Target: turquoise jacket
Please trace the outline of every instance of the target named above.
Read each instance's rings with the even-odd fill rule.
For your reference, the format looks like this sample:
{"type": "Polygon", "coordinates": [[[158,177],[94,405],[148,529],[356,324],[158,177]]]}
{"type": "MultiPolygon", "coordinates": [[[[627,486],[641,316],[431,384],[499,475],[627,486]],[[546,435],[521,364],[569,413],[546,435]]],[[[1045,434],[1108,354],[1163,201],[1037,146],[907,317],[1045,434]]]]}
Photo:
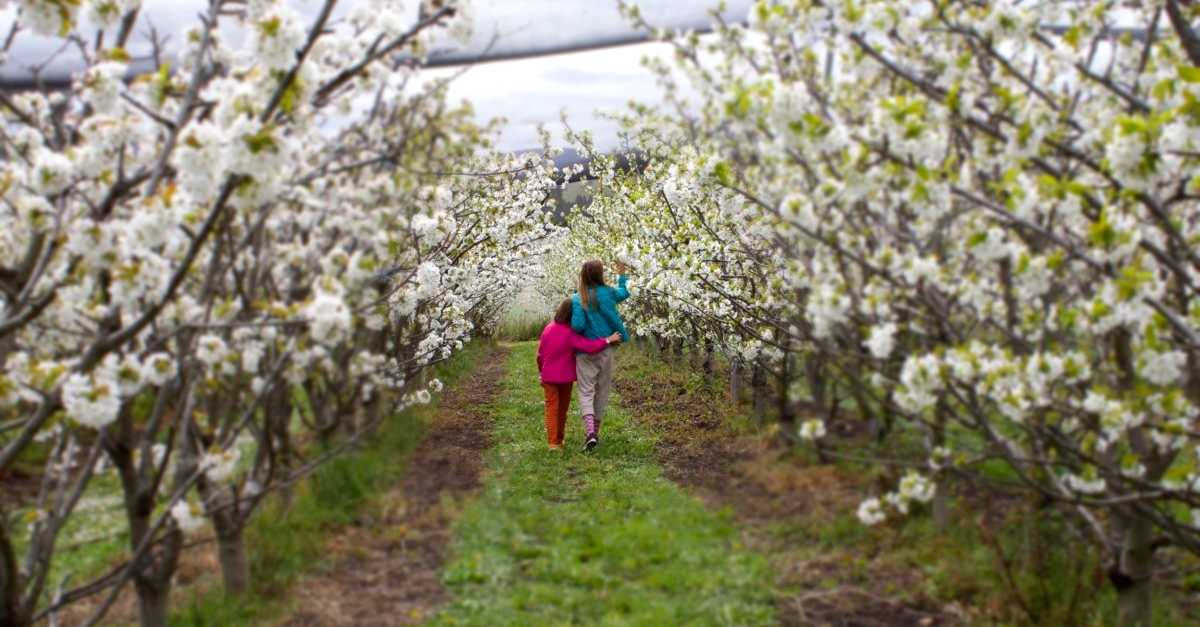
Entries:
{"type": "Polygon", "coordinates": [[[626,285],[628,276],[620,275],[616,289],[610,286],[601,286],[593,289],[589,311],[585,311],[580,303],[579,294],[575,293],[572,298],[571,328],[590,339],[604,338],[615,332],[620,332],[623,342],[629,342],[628,332],[615,306],[630,296],[626,285]]]}

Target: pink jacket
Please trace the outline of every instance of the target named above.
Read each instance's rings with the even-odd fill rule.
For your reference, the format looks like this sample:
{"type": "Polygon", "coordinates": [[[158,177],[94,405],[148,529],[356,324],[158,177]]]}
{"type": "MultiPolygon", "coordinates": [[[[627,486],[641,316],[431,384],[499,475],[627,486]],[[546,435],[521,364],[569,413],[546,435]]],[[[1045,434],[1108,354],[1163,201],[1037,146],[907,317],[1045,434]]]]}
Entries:
{"type": "Polygon", "coordinates": [[[550,322],[543,331],[539,343],[536,360],[543,383],[570,383],[576,381],[576,369],[575,354],[577,350],[587,353],[599,353],[609,346],[605,338],[588,339],[573,330],[568,323],[550,322]]]}

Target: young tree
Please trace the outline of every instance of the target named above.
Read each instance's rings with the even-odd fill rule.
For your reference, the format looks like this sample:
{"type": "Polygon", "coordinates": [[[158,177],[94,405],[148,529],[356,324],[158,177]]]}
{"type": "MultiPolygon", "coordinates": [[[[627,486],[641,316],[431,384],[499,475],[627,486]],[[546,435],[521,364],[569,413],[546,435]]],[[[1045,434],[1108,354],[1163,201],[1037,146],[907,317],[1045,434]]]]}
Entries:
{"type": "MultiPolygon", "coordinates": [[[[1195,304],[1197,282],[1195,160],[1196,41],[1187,6],[1180,2],[1132,3],[811,2],[760,2],[749,15],[749,26],[723,25],[712,38],[670,36],[696,108],[688,108],[671,69],[656,65],[671,100],[681,105],[678,124],[662,125],[644,114],[633,123],[644,126],[642,150],[668,144],[679,165],[628,196],[614,222],[636,219],[659,230],[647,239],[666,243],[682,228],[680,243],[732,244],[754,229],[773,252],[763,273],[785,284],[777,318],[775,344],[795,343],[838,376],[860,402],[926,442],[926,459],[909,460],[935,474],[999,458],[1010,466],[1028,489],[1069,506],[1109,561],[1123,625],[1149,625],[1155,550],[1167,546],[1200,551],[1196,405],[1200,400],[1200,311],[1195,304]],[[672,220],[683,205],[670,196],[653,202],[638,199],[695,186],[726,190],[742,200],[727,212],[744,218],[734,231],[707,238],[672,220]]],[[[669,311],[712,301],[732,310],[743,299],[720,286],[696,286],[680,279],[704,275],[704,260],[684,245],[648,248],[656,266],[678,265],[663,296],[669,311]]],[[[859,517],[870,524],[936,495],[928,479],[913,473],[891,494],[864,502],[859,517]]],[[[708,191],[709,206],[720,206],[725,196],[708,191]]],[[[807,436],[819,437],[821,430],[806,422],[807,436]]]]}
{"type": "Polygon", "coordinates": [[[130,580],[139,598],[142,625],[165,625],[172,579],[188,534],[212,519],[226,588],[234,593],[248,586],[244,529],[265,494],[295,482],[338,453],[352,449],[390,414],[386,406],[426,402],[441,386],[422,374],[495,320],[513,280],[534,265],[552,228],[542,211],[553,168],[544,158],[491,155],[488,129],[480,129],[445,104],[444,83],[414,83],[430,30],[453,25],[454,3],[429,3],[413,16],[374,1],[338,21],[333,19],[336,1],[325,1],[306,22],[281,1],[210,0],[197,26],[186,31],[178,62],[144,76],[128,77],[126,45],[137,21],[138,3],[21,1],[18,23],[40,33],[79,42],[83,15],[104,31],[82,52],[88,65],[67,92],[4,95],[0,179],[0,413],[0,468],[9,468],[40,437],[54,442],[27,540],[20,541],[18,512],[0,512],[0,626],[29,625],[80,599],[102,593],[85,625],[96,624],[130,580]],[[121,486],[130,559],[96,580],[75,586],[49,580],[60,533],[90,493],[101,455],[109,459],[121,486]],[[240,24],[248,35],[239,49],[224,43],[222,24],[240,24]]]}

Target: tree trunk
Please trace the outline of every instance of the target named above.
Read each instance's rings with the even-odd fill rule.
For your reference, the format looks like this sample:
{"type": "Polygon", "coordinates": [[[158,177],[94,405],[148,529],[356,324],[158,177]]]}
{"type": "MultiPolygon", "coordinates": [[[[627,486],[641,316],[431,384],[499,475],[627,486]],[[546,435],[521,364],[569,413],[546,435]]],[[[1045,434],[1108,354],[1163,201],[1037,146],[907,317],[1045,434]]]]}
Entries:
{"type": "Polygon", "coordinates": [[[248,516],[252,502],[248,499],[240,499],[233,489],[202,480],[198,487],[205,501],[214,504],[214,513],[210,516],[213,526],[218,547],[218,561],[221,569],[224,591],[228,594],[237,595],[247,591],[249,584],[249,574],[244,535],[244,521],[248,516]]]}
{"type": "MultiPolygon", "coordinates": [[[[141,474],[132,456],[134,448],[131,415],[128,404],[123,406],[116,438],[107,448],[110,458],[117,470],[122,486],[125,511],[128,523],[130,552],[136,552],[153,532],[153,519],[157,502],[154,490],[141,474]]],[[[135,559],[133,581],[140,609],[140,626],[145,627],[167,627],[169,598],[172,579],[175,573],[182,541],[178,529],[168,532],[158,546],[153,546],[135,559]]]]}
{"type": "Polygon", "coordinates": [[[804,372],[814,407],[814,412],[822,417],[828,413],[827,383],[821,357],[815,352],[809,354],[804,361],[804,372]]]}
{"type": "MultiPolygon", "coordinates": [[[[931,505],[934,529],[939,532],[945,531],[948,527],[949,521],[949,509],[948,500],[943,479],[943,473],[939,473],[939,476],[935,477],[935,494],[931,505]]],[[[935,409],[935,422],[931,431],[931,450],[945,446],[945,431],[948,420],[949,406],[944,391],[938,398],[935,409]]]]}
{"type": "Polygon", "coordinates": [[[672,360],[675,364],[681,361],[683,354],[683,342],[682,338],[676,338],[671,341],[672,360]]]}
{"type": "Polygon", "coordinates": [[[730,403],[735,407],[740,405],[744,399],[744,387],[743,380],[742,365],[739,359],[732,359],[730,367],[730,403]]]}
{"type": "Polygon", "coordinates": [[[228,521],[225,516],[216,516],[213,521],[217,531],[218,553],[222,576],[224,591],[228,594],[237,595],[246,591],[249,586],[249,573],[244,533],[244,527],[234,521],[228,521]],[[219,524],[216,519],[222,519],[219,524]]]}
{"type": "Polygon", "coordinates": [[[20,611],[22,606],[20,578],[16,552],[10,540],[7,530],[7,520],[0,520],[0,627],[19,627],[23,622],[20,611]]]}
{"type": "Polygon", "coordinates": [[[1118,627],[1150,627],[1152,614],[1153,576],[1153,524],[1141,516],[1131,515],[1125,530],[1122,551],[1120,558],[1120,578],[1115,577],[1113,582],[1118,594],[1118,627]]]}
{"type": "Polygon", "coordinates": [[[710,342],[706,342],[704,346],[704,356],[701,369],[706,380],[711,380],[714,370],[714,345],[710,342]]]}
{"type": "Polygon", "coordinates": [[[761,425],[764,420],[768,399],[767,394],[765,369],[759,364],[755,364],[752,369],[751,384],[752,389],[753,417],[756,423],[761,425]]]}
{"type": "Polygon", "coordinates": [[[777,402],[777,420],[779,424],[783,445],[792,445],[792,440],[783,433],[795,435],[796,431],[795,424],[795,416],[791,407],[789,390],[790,386],[790,369],[791,353],[785,350],[781,362],[777,380],[776,398],[777,402]]]}
{"type": "MultiPolygon", "coordinates": [[[[868,396],[865,392],[863,385],[857,384],[853,384],[848,386],[849,395],[854,401],[857,407],[859,418],[869,424],[875,424],[877,420],[868,396]]],[[[856,359],[851,370],[851,376],[855,377],[854,381],[861,382],[865,381],[862,375],[861,361],[856,359]]]]}
{"type": "Polygon", "coordinates": [[[151,581],[158,578],[137,576],[134,581],[139,604],[141,627],[168,627],[168,616],[170,589],[170,579],[151,581]]]}

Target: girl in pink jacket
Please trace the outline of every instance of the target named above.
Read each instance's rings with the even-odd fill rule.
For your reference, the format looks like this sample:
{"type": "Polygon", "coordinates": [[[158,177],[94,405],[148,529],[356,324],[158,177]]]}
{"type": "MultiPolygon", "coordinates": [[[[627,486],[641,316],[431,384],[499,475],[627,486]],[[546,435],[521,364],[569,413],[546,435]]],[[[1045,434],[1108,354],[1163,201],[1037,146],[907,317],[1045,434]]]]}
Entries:
{"type": "Polygon", "coordinates": [[[545,416],[548,443],[551,450],[558,450],[562,444],[573,385],[576,380],[576,352],[597,353],[606,350],[609,346],[622,343],[619,331],[605,338],[589,339],[571,329],[572,302],[569,298],[560,304],[553,319],[541,333],[536,359],[544,390],[546,411],[545,416]]]}

